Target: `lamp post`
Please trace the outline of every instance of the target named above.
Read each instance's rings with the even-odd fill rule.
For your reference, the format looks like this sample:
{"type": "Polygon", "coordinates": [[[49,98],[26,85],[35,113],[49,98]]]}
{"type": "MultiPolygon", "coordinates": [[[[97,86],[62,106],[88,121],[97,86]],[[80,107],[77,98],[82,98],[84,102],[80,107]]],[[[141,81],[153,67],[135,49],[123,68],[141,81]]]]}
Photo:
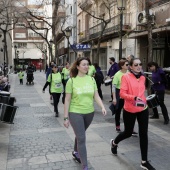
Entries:
{"type": "Polygon", "coordinates": [[[53,40],[51,38],[49,42],[50,43],[49,52],[49,66],[52,59],[52,48],[53,40]]]}
{"type": "Polygon", "coordinates": [[[120,34],[119,49],[119,61],[122,57],[122,32],[123,18],[123,10],[125,10],[126,2],[126,0],[117,0],[117,8],[120,12],[120,34]]]}
{"type": "Polygon", "coordinates": [[[69,38],[71,35],[72,28],[71,27],[67,27],[65,30],[65,34],[67,39],[67,61],[69,61],[69,38]]]}

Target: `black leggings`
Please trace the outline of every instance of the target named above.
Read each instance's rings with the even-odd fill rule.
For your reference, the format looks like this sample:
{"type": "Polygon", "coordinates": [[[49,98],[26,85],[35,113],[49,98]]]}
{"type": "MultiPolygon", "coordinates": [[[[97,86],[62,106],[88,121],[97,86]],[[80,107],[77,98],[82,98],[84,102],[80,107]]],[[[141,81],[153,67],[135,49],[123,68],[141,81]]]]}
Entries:
{"type": "Polygon", "coordinates": [[[124,127],[124,131],[122,132],[115,138],[114,143],[117,144],[121,141],[127,138],[131,137],[134,127],[136,119],[137,119],[139,128],[140,146],[141,152],[141,156],[143,161],[147,161],[148,145],[148,109],[146,109],[141,112],[133,113],[128,112],[125,110],[123,110],[124,127]]]}
{"type": "Polygon", "coordinates": [[[54,112],[58,113],[58,105],[61,93],[51,93],[53,97],[54,107],[54,112]]]}
{"type": "MultiPolygon", "coordinates": [[[[168,112],[166,107],[164,103],[164,99],[165,91],[163,90],[159,91],[156,91],[157,96],[159,100],[159,102],[161,109],[164,119],[165,120],[169,120],[168,112]]],[[[154,109],[153,107],[154,116],[157,117],[159,116],[157,107],[155,107],[154,109]]],[[[153,90],[152,94],[155,93],[153,90]]]]}

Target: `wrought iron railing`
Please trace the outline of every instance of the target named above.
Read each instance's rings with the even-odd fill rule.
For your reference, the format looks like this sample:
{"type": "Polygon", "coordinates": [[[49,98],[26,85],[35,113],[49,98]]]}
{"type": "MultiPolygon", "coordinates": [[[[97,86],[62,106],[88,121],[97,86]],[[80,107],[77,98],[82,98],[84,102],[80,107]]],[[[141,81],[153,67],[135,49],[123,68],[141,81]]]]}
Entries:
{"type": "MultiPolygon", "coordinates": [[[[79,36],[79,40],[80,42],[85,41],[89,39],[97,38],[101,33],[102,29],[103,31],[104,24],[103,22],[98,24],[97,25],[92,27],[87,30],[83,31],[78,34],[79,36]]],[[[112,17],[110,23],[109,22],[105,29],[103,35],[108,34],[114,32],[118,32],[120,29],[120,15],[119,15],[112,17]]],[[[130,14],[125,13],[123,16],[123,25],[122,30],[129,30],[131,29],[130,18],[130,14]]]]}

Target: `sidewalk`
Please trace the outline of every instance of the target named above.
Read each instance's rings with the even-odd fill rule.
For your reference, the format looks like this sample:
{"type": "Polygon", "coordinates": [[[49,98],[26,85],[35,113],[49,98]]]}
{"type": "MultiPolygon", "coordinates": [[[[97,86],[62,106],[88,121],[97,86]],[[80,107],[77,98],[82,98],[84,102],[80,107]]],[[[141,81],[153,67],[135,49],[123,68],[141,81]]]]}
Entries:
{"type": "MultiPolygon", "coordinates": [[[[35,72],[35,83],[33,86],[19,85],[18,77],[15,75],[10,75],[10,80],[12,85],[11,92],[17,99],[16,105],[20,107],[12,125],[0,123],[0,170],[53,170],[51,169],[60,170],[81,170],[81,166],[72,159],[71,153],[73,149],[74,134],[72,128],[66,129],[63,125],[63,105],[60,101],[59,107],[60,117],[58,118],[54,117],[53,107],[50,103],[48,91],[47,89],[44,95],[42,92],[42,88],[45,82],[45,74],[42,72],[35,72]]],[[[140,160],[139,137],[132,137],[120,143],[118,150],[118,156],[113,156],[110,151],[110,139],[115,138],[117,134],[115,131],[114,118],[108,108],[110,97],[110,88],[103,86],[104,103],[109,114],[105,117],[103,117],[99,108],[95,103],[96,113],[93,122],[87,131],[87,141],[88,163],[91,170],[110,170],[114,169],[119,170],[139,170],[140,160]]],[[[150,120],[149,129],[149,160],[152,160],[153,166],[160,170],[166,170],[170,168],[170,163],[168,159],[170,155],[170,137],[169,133],[170,129],[170,125],[164,126],[162,117],[158,120],[150,120]]],[[[166,102],[169,111],[170,108],[170,96],[166,94],[166,102]]],[[[121,125],[121,129],[123,129],[123,122],[121,125]]],[[[137,125],[135,129],[137,132],[137,125]]]]}

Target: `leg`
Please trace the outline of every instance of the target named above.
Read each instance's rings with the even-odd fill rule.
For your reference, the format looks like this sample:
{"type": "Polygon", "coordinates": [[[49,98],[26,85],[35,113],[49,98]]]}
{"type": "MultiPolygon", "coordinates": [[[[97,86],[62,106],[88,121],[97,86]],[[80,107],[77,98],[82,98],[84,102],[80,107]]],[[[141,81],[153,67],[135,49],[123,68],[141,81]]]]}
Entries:
{"type": "Polygon", "coordinates": [[[65,97],[65,89],[66,83],[67,82],[63,81],[63,91],[62,102],[64,105],[65,97]]]}
{"type": "Polygon", "coordinates": [[[101,88],[101,84],[97,84],[98,92],[101,99],[103,99],[103,97],[101,88]]]}
{"type": "Polygon", "coordinates": [[[23,79],[21,79],[21,84],[23,84],[23,79]]]}
{"type": "Polygon", "coordinates": [[[149,112],[148,114],[148,109],[145,109],[144,111],[137,113],[137,120],[139,125],[139,129],[140,145],[141,153],[142,161],[147,161],[148,145],[148,118],[149,112]]]}
{"type": "Polygon", "coordinates": [[[120,126],[120,119],[121,111],[124,105],[124,100],[123,99],[119,99],[119,103],[118,107],[116,111],[115,118],[116,127],[119,126],[120,126]]]}
{"type": "Polygon", "coordinates": [[[166,124],[170,123],[169,122],[169,118],[167,109],[164,103],[164,99],[165,91],[157,91],[157,97],[158,95],[159,102],[161,109],[164,119],[165,122],[168,121],[166,124]]]}
{"type": "Polygon", "coordinates": [[[110,85],[111,91],[111,98],[112,100],[110,101],[113,101],[112,88],[112,84],[110,85]]]}
{"type": "Polygon", "coordinates": [[[136,118],[136,114],[133,114],[124,110],[123,112],[124,126],[124,131],[122,132],[115,138],[114,143],[117,144],[121,141],[127,138],[131,137],[133,130],[136,118]]]}
{"type": "Polygon", "coordinates": [[[56,117],[58,113],[58,105],[61,93],[52,93],[53,98],[54,102],[54,110],[56,113],[56,117]]]}
{"type": "Polygon", "coordinates": [[[78,149],[78,152],[80,156],[81,162],[83,166],[83,167],[87,166],[87,158],[86,143],[86,139],[85,132],[87,128],[88,128],[91,123],[93,119],[94,113],[92,113],[85,115],[74,113],[69,113],[69,116],[70,122],[72,126],[77,140],[75,140],[77,144],[77,148],[75,145],[75,150],[78,149]]]}

